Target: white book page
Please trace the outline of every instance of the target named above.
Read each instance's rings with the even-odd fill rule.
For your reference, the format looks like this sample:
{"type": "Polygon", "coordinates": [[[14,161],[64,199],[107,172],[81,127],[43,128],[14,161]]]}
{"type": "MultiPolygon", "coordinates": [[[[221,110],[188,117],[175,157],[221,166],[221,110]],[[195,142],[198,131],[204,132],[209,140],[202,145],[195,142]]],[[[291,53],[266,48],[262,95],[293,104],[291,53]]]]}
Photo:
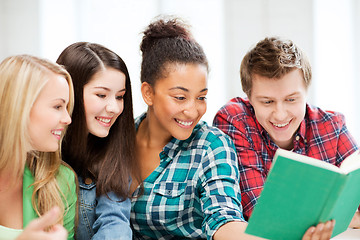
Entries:
{"type": "Polygon", "coordinates": [[[357,151],[356,151],[345,159],[342,163],[340,167],[340,168],[344,173],[348,173],[357,169],[360,168],[360,154],[358,149],[357,151]]]}
{"type": "Polygon", "coordinates": [[[326,162],[307,156],[303,155],[293,152],[282,149],[278,149],[275,154],[274,159],[276,159],[277,155],[280,155],[291,159],[297,161],[305,163],[311,165],[316,166],[320,168],[327,169],[331,171],[342,173],[344,173],[343,169],[341,169],[338,167],[326,162]]]}

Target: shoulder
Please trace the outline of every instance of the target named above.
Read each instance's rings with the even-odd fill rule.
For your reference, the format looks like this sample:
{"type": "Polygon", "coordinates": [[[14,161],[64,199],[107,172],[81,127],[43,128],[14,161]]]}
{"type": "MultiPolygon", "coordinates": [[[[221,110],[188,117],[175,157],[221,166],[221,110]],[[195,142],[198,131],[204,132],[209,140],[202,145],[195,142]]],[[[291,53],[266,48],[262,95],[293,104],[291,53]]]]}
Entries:
{"type": "Polygon", "coordinates": [[[218,111],[213,121],[213,125],[217,127],[230,136],[235,139],[238,134],[242,135],[248,138],[253,138],[255,134],[260,134],[262,129],[257,122],[254,110],[248,99],[235,98],[231,100],[218,111]]]}
{"type": "Polygon", "coordinates": [[[244,116],[252,116],[254,113],[253,109],[248,99],[245,99],[238,97],[232,99],[219,109],[219,110],[216,115],[228,116],[226,117],[229,118],[240,118],[244,116]]]}
{"type": "Polygon", "coordinates": [[[75,173],[73,169],[67,164],[66,163],[62,163],[59,168],[59,169],[58,173],[59,172],[57,177],[60,178],[58,177],[64,178],[70,180],[70,181],[75,180],[75,173]]]}
{"type": "Polygon", "coordinates": [[[145,119],[147,114],[146,113],[145,111],[144,113],[143,113],[137,117],[136,117],[134,121],[135,121],[135,126],[136,130],[137,130],[141,122],[145,119]]]}
{"type": "Polygon", "coordinates": [[[248,124],[252,125],[256,122],[255,114],[254,110],[248,99],[244,99],[239,97],[231,99],[227,104],[226,104],[222,107],[219,110],[216,114],[214,120],[214,126],[225,125],[230,124],[234,125],[236,123],[237,126],[240,126],[237,124],[248,124]]]}
{"type": "Polygon", "coordinates": [[[212,126],[210,126],[205,122],[201,122],[197,124],[197,125],[194,129],[193,133],[189,140],[189,146],[206,149],[209,148],[213,148],[225,146],[232,146],[233,144],[231,138],[222,131],[216,127],[212,126]]]}
{"type": "Polygon", "coordinates": [[[235,147],[230,137],[217,128],[209,126],[204,122],[198,124],[198,127],[194,133],[196,133],[189,147],[193,150],[196,150],[191,154],[199,156],[200,165],[199,172],[204,171],[204,174],[199,175],[206,175],[207,177],[201,177],[202,181],[207,181],[207,178],[211,176],[213,177],[221,175],[233,176],[237,176],[238,172],[238,164],[235,147]]]}
{"type": "Polygon", "coordinates": [[[333,111],[324,110],[318,107],[313,106],[309,104],[307,104],[307,109],[305,119],[311,124],[318,124],[316,125],[323,124],[327,125],[329,124],[333,125],[335,127],[342,128],[342,127],[345,123],[345,117],[342,113],[333,111]]]}
{"type": "Polygon", "coordinates": [[[69,191],[72,192],[76,191],[76,181],[77,181],[75,172],[74,171],[70,166],[65,163],[62,163],[59,168],[58,173],[56,178],[60,188],[63,193],[65,193],[69,191]]]}

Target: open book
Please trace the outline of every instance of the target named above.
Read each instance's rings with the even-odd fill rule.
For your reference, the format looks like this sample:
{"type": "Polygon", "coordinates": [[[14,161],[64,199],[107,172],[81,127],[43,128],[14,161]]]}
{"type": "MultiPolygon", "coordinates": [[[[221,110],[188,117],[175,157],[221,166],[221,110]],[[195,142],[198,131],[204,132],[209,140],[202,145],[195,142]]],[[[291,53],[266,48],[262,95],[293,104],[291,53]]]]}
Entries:
{"type": "Polygon", "coordinates": [[[340,168],[325,162],[289,151],[278,149],[274,157],[273,162],[262,192],[250,218],[249,223],[245,232],[254,235],[269,239],[301,239],[306,230],[311,226],[315,226],[320,222],[325,222],[329,220],[335,219],[336,223],[333,232],[333,237],[346,230],[360,203],[360,155],[358,150],[344,160],[340,168]]]}

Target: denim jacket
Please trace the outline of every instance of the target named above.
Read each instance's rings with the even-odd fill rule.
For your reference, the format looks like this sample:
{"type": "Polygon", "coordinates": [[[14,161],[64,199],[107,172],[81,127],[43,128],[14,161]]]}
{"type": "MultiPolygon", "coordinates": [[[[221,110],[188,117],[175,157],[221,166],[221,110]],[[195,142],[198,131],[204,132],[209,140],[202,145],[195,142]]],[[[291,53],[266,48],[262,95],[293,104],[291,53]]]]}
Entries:
{"type": "Polygon", "coordinates": [[[79,194],[78,198],[79,204],[79,221],[76,236],[76,240],[127,240],[132,239],[132,232],[130,226],[130,220],[131,203],[129,198],[120,203],[120,198],[118,197],[112,192],[108,194],[111,200],[104,195],[96,198],[96,183],[89,178],[84,181],[80,176],[79,179],[79,194]]]}

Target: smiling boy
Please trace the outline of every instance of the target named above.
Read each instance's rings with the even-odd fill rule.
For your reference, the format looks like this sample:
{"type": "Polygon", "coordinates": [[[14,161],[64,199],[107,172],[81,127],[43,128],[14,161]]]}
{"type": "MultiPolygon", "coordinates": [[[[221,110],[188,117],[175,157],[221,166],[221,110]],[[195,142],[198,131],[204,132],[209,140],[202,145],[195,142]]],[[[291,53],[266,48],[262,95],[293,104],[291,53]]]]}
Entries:
{"type": "Polygon", "coordinates": [[[311,67],[306,57],[292,41],[275,38],[265,38],[246,54],[242,61],[240,71],[242,87],[247,96],[246,100],[238,97],[231,100],[219,110],[214,119],[213,124],[231,137],[235,144],[239,161],[241,196],[245,219],[248,220],[263,188],[267,176],[276,150],[282,148],[328,162],[338,167],[344,159],[356,150],[358,146],[346,127],[344,116],[340,113],[325,111],[306,103],[307,91],[311,81],[311,67]]]}

